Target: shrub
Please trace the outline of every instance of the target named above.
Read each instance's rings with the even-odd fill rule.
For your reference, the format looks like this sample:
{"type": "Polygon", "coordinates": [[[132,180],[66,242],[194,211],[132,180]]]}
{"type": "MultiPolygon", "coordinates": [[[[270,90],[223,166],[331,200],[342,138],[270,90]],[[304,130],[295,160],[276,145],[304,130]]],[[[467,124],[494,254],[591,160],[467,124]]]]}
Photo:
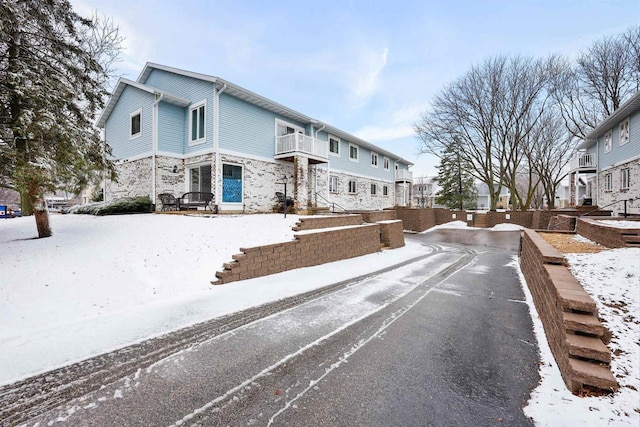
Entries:
{"type": "Polygon", "coordinates": [[[79,214],[104,215],[111,215],[133,213],[149,213],[153,211],[153,205],[149,197],[127,197],[107,202],[89,203],[91,204],[80,205],[72,208],[71,213],[79,214]]]}

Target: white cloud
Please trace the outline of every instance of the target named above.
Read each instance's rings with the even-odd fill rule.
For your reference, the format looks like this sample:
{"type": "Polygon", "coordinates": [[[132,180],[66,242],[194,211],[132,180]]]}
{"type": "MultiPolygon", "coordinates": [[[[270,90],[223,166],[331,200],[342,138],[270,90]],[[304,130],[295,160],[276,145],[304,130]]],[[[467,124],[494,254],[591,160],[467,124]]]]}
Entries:
{"type": "Polygon", "coordinates": [[[366,126],[354,133],[356,136],[370,142],[375,142],[390,141],[415,135],[412,125],[408,124],[392,124],[388,126],[366,126]]]}
{"type": "Polygon", "coordinates": [[[363,51],[353,66],[353,71],[350,76],[351,82],[350,81],[351,90],[357,102],[362,103],[366,102],[378,89],[381,83],[380,75],[387,63],[389,48],[384,48],[382,52],[367,51],[363,51]]]}
{"type": "Polygon", "coordinates": [[[413,126],[419,119],[422,112],[426,109],[426,104],[418,103],[405,106],[395,109],[388,114],[388,119],[381,124],[376,126],[365,126],[356,132],[355,135],[365,140],[372,142],[380,142],[396,140],[402,138],[411,137],[415,135],[413,126]]]}

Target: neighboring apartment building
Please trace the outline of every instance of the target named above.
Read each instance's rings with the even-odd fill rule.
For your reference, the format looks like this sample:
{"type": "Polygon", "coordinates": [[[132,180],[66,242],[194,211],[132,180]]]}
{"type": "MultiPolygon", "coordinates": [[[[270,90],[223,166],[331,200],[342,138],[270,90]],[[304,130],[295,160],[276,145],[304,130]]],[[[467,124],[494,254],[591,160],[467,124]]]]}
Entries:
{"type": "MultiPolygon", "coordinates": [[[[489,187],[486,183],[479,183],[476,185],[477,197],[477,210],[489,210],[491,206],[491,198],[490,194],[489,187]]],[[[497,209],[506,209],[509,207],[510,199],[510,193],[508,188],[502,185],[500,192],[498,200],[496,206],[497,209]]],[[[498,184],[495,184],[496,189],[498,184]]]]}
{"type": "Polygon", "coordinates": [[[413,201],[413,207],[430,208],[435,207],[435,195],[440,188],[437,182],[437,177],[430,177],[425,176],[414,179],[414,183],[412,187],[413,201]]]}
{"type": "Polygon", "coordinates": [[[220,78],[147,62],[137,81],[120,79],[98,123],[117,163],[119,182],[105,182],[105,200],[131,195],[148,195],[159,205],[158,194],[171,193],[177,196],[189,191],[211,192],[221,211],[269,212],[277,201],[275,193],[283,191],[285,181],[298,209],[335,204],[345,209],[378,209],[399,205],[409,205],[411,201],[411,162],[325,123],[311,118],[220,78]]]}
{"type": "Polygon", "coordinates": [[[592,199],[592,204],[613,211],[613,215],[620,215],[624,213],[625,204],[623,200],[627,200],[627,213],[640,214],[640,91],[621,106],[613,113],[602,121],[585,139],[579,147],[579,152],[570,164],[570,170],[572,205],[577,205],[581,204],[579,193],[575,190],[581,176],[585,176],[587,187],[585,197],[592,199]]]}

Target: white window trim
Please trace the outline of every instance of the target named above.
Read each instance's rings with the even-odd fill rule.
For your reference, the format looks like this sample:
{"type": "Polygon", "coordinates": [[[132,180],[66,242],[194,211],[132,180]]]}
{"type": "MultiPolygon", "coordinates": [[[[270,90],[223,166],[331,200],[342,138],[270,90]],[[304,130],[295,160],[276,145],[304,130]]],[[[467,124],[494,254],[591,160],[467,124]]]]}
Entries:
{"type": "Polygon", "coordinates": [[[630,168],[622,168],[620,174],[620,190],[622,191],[629,190],[630,186],[630,179],[631,177],[630,168]],[[626,186],[624,186],[624,181],[623,177],[625,174],[625,170],[626,172],[626,186]]]}
{"type": "MultiPolygon", "coordinates": [[[[244,166],[243,164],[224,161],[225,162],[221,162],[220,176],[222,181],[223,176],[224,165],[228,165],[241,167],[242,185],[241,194],[242,200],[239,202],[222,202],[222,192],[220,196],[220,200],[223,206],[232,207],[232,208],[241,206],[245,203],[244,196],[244,191],[245,181],[244,166]]],[[[221,183],[220,190],[223,191],[222,182],[221,183]]]]}
{"type": "Polygon", "coordinates": [[[190,106],[189,111],[189,119],[188,136],[189,146],[199,145],[205,142],[207,137],[206,122],[207,124],[207,110],[206,99],[198,102],[190,106]],[[202,138],[198,138],[194,140],[191,139],[192,135],[193,117],[192,111],[198,109],[204,105],[204,135],[202,138]]]}
{"type": "Polygon", "coordinates": [[[390,160],[388,157],[384,156],[383,159],[383,167],[385,171],[388,171],[390,168],[391,161],[390,160]]]}
{"type": "Polygon", "coordinates": [[[371,154],[371,166],[375,168],[378,168],[379,166],[379,157],[378,153],[372,151],[371,154]],[[375,159],[375,165],[374,162],[374,157],[375,159]]]}
{"type": "Polygon", "coordinates": [[[611,192],[613,188],[612,175],[612,173],[606,173],[604,176],[604,191],[607,192],[611,192]]]}
{"type": "Polygon", "coordinates": [[[360,151],[359,146],[355,144],[349,143],[349,160],[355,162],[359,162],[359,155],[360,151]],[[352,147],[356,149],[356,158],[352,158],[351,155],[351,149],[352,147]]]}
{"type": "Polygon", "coordinates": [[[339,180],[338,176],[334,175],[330,175],[329,180],[329,192],[334,194],[339,192],[338,185],[339,187],[339,180]],[[335,185],[333,189],[332,189],[331,181],[335,181],[335,185]]]}
{"type": "Polygon", "coordinates": [[[142,136],[142,108],[140,108],[130,114],[129,123],[129,139],[131,140],[139,138],[142,136]],[[133,133],[132,135],[132,118],[139,114],[140,116],[140,131],[134,135],[133,133]]]}
{"type": "Polygon", "coordinates": [[[340,157],[340,153],[341,139],[332,135],[329,134],[328,136],[329,150],[329,155],[335,156],[336,157],[340,157]],[[331,146],[330,140],[333,139],[337,141],[338,143],[338,151],[339,152],[335,153],[330,150],[330,144],[331,146]]]}
{"type": "Polygon", "coordinates": [[[357,194],[357,181],[355,180],[350,180],[352,179],[348,180],[347,191],[348,189],[348,194],[354,195],[352,194],[357,194]],[[351,182],[353,182],[354,183],[355,191],[352,192],[350,186],[351,188],[351,182]]]}
{"type": "Polygon", "coordinates": [[[382,195],[384,196],[388,196],[389,194],[389,190],[388,192],[389,186],[387,185],[383,185],[383,190],[382,195]]]}
{"type": "Polygon", "coordinates": [[[611,130],[604,134],[604,153],[608,153],[612,151],[612,132],[611,130]],[[607,142],[607,136],[608,138],[608,145],[607,142]]]}
{"type": "Polygon", "coordinates": [[[378,195],[378,191],[377,187],[378,187],[376,183],[371,183],[370,188],[371,194],[372,196],[376,196],[378,195]]]}
{"type": "Polygon", "coordinates": [[[630,129],[629,118],[628,118],[619,123],[619,145],[621,146],[626,144],[629,143],[630,139],[630,129]],[[622,133],[623,128],[626,128],[624,134],[625,138],[623,140],[623,131],[622,133]]]}

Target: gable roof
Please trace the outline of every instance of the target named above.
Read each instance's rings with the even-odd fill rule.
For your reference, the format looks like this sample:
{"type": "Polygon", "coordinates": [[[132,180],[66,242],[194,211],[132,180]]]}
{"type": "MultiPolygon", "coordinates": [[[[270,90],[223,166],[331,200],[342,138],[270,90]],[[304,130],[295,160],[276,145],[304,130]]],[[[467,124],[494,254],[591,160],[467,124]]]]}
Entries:
{"type": "Polygon", "coordinates": [[[190,71],[154,63],[147,62],[144,67],[139,76],[137,82],[144,85],[149,76],[154,69],[160,70],[213,83],[218,90],[224,88],[224,92],[237,98],[264,109],[273,112],[282,116],[305,124],[309,123],[317,130],[321,129],[338,137],[349,141],[390,158],[408,165],[413,165],[413,163],[377,146],[339,129],[305,115],[235,84],[219,77],[190,71]]]}
{"type": "Polygon", "coordinates": [[[190,101],[180,97],[158,89],[123,78],[120,78],[117,83],[112,95],[97,121],[96,123],[98,127],[103,128],[107,120],[125,89],[128,86],[134,87],[138,89],[157,96],[162,95],[162,100],[164,101],[178,106],[185,107],[189,105],[190,101]]]}
{"type": "Polygon", "coordinates": [[[585,139],[578,147],[580,149],[587,148],[595,143],[598,137],[617,125],[620,122],[628,116],[637,111],[640,111],[640,92],[638,92],[623,104],[610,115],[606,118],[594,129],[587,135],[585,139]]]}

